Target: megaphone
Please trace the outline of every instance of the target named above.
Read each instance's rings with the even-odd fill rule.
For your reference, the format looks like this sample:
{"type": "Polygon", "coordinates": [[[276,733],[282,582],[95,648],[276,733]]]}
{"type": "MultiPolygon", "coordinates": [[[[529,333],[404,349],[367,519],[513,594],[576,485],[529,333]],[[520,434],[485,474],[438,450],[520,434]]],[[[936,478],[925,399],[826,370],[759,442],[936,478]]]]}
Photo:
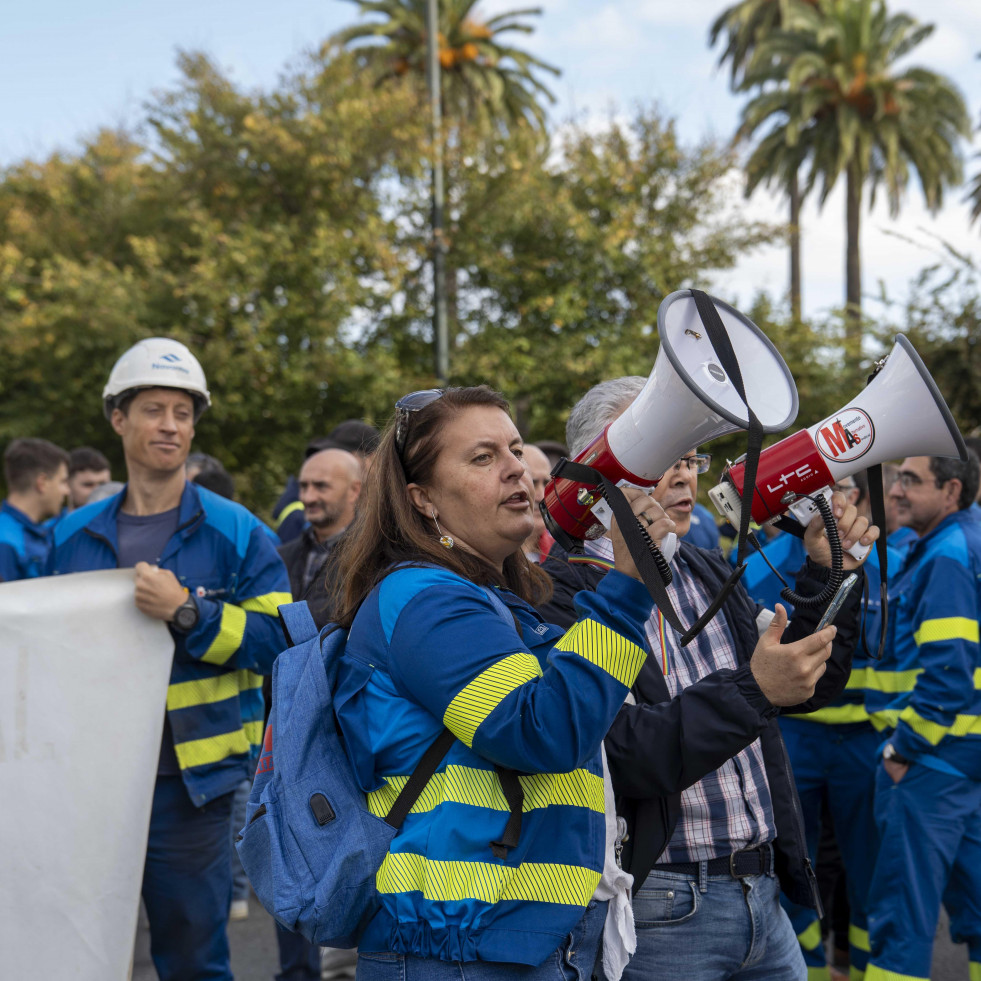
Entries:
{"type": "MultiPolygon", "coordinates": [[[[738,363],[746,398],[767,434],[782,431],[797,417],[798,394],[790,371],[775,347],[750,319],[719,299],[683,290],[669,294],[660,305],[657,318],[660,346],[655,364],[643,389],[618,418],[608,425],[572,462],[594,468],[615,484],[627,483],[644,487],[655,487],[667,469],[694,447],[720,436],[748,428],[748,409],[722,364],[696,306],[698,301],[713,303],[738,363]]],[[[576,551],[584,539],[599,538],[610,525],[610,509],[594,486],[557,475],[547,486],[541,508],[547,529],[566,551],[576,551]]],[[[559,461],[552,474],[560,474],[567,461],[559,461]]]]}
{"type": "MultiPolygon", "coordinates": [[[[910,456],[942,456],[968,459],[964,441],[939,389],[909,340],[899,333],[890,352],[866,388],[842,408],[808,429],[799,431],[761,452],[751,507],[752,519],[760,525],[790,510],[805,526],[817,512],[806,496],[829,495],[833,485],[861,470],[889,460],[910,456]]],[[[744,463],[729,464],[719,484],[708,493],[720,514],[739,526],[745,469],[744,463]]],[[[857,544],[848,551],[862,559],[870,549],[857,544]]]]}

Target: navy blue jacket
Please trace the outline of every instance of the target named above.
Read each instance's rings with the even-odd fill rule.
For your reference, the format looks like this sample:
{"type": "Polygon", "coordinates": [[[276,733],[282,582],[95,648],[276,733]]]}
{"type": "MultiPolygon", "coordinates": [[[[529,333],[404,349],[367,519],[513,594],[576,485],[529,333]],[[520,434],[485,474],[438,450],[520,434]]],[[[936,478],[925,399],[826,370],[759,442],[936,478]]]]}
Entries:
{"type": "MultiPolygon", "coordinates": [[[[767,773],[777,834],[775,845],[776,867],[783,890],[796,903],[820,908],[820,902],[804,839],[803,820],[787,753],[776,720],[778,710],[766,700],[748,665],[759,637],[756,619],[759,609],[738,584],[722,607],[732,635],[739,667],[713,672],[672,699],[656,657],[648,659],[631,689],[637,704],[622,706],[607,736],[605,743],[619,813],[629,825],[622,858],[623,867],[634,876],[634,890],[639,889],[670,839],[679,820],[681,792],[759,738],[767,773]]],[[[779,711],[801,713],[817,709],[839,694],[847,682],[857,631],[861,588],[854,588],[835,620],[838,632],[826,670],[809,702],[779,711]]],[[[545,620],[563,625],[576,615],[570,599],[581,589],[593,589],[606,572],[554,548],[544,566],[556,586],[552,601],[539,609],[545,620]]],[[[681,555],[712,596],[718,594],[731,569],[720,551],[705,551],[682,541],[681,555]]],[[[783,634],[790,642],[813,632],[821,611],[799,611],[783,634]]],[[[797,591],[812,595],[820,591],[828,572],[809,562],[797,580],[797,591]]]]}

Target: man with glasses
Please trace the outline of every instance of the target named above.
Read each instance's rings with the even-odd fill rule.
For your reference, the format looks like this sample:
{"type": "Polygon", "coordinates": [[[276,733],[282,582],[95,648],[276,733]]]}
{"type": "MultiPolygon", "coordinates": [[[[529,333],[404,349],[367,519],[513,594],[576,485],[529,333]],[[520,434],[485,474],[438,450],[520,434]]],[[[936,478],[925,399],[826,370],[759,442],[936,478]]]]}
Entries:
{"type": "MultiPolygon", "coordinates": [[[[879,647],[881,615],[879,556],[874,549],[867,559],[868,595],[863,613],[864,643],[857,644],[846,689],[826,706],[806,715],[783,715],[779,724],[789,755],[802,808],[809,856],[819,871],[822,899],[827,907],[834,896],[837,874],[827,874],[828,862],[817,863],[819,844],[827,832],[821,815],[830,815],[835,840],[846,875],[848,903],[848,927],[835,931],[835,965],[828,967],[819,919],[814,909],[783,900],[800,943],[811,981],[847,978],[851,967],[858,973],[865,970],[868,958],[867,896],[878,845],[872,805],[875,770],[875,752],[881,740],[871,722],[865,699],[880,681],[873,655],[879,647]]],[[[779,597],[784,584],[807,559],[802,539],[783,533],[748,558],[742,582],[753,600],[772,609],[776,602],[784,602],[793,617],[793,608],[779,597]]],[[[862,470],[834,485],[867,519],[871,519],[867,474],[862,470]]],[[[888,568],[896,570],[903,559],[901,553],[889,548],[888,568]]]]}
{"type": "Polygon", "coordinates": [[[871,955],[865,981],[915,981],[930,977],[933,941],[942,901],[950,914],[952,940],[969,945],[970,979],[981,978],[981,648],[978,634],[981,612],[981,525],[972,506],[979,486],[979,460],[971,452],[968,461],[922,456],[905,459],[888,493],[900,520],[918,535],[889,584],[889,619],[885,658],[878,669],[878,692],[867,700],[875,725],[888,734],[876,779],[875,812],[882,838],[869,897],[869,932],[871,955]]]}
{"type": "MultiPolygon", "coordinates": [[[[816,903],[812,871],[807,859],[794,784],[775,717],[784,705],[801,712],[822,706],[843,687],[856,634],[859,596],[854,590],[835,620],[838,631],[833,643],[807,655],[802,651],[822,611],[801,612],[788,627],[782,617],[758,608],[738,584],[708,626],[685,647],[656,607],[647,623],[648,659],[605,741],[617,805],[622,867],[633,876],[638,949],[622,976],[629,981],[659,976],[704,981],[799,981],[806,972],[795,934],[778,898],[781,886],[800,903],[816,903]]],[[[546,619],[567,627],[576,620],[574,596],[581,589],[593,589],[614,563],[608,538],[585,542],[583,556],[567,555],[556,546],[543,566],[555,583],[553,599],[540,610],[546,619]]],[[[670,564],[673,577],[667,591],[682,621],[690,625],[709,605],[732,570],[720,553],[702,550],[683,540],[670,564]]],[[[566,430],[571,455],[577,455],[632,402],[647,380],[630,376],[594,386],[572,410],[566,430]]],[[[692,450],[666,472],[653,495],[674,522],[679,539],[688,531],[699,473],[708,468],[709,458],[692,450]]],[[[813,595],[826,583],[830,558],[816,528],[806,543],[821,565],[810,562],[797,578],[797,590],[813,595]]],[[[875,540],[876,532],[839,496],[834,497],[842,538],[875,540]]]]}

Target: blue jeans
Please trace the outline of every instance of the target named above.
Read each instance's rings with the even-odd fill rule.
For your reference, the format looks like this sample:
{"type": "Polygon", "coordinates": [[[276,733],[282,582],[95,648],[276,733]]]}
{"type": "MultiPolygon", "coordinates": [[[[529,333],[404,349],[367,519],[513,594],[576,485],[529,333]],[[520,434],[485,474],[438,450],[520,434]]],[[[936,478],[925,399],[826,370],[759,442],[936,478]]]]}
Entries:
{"type": "Polygon", "coordinates": [[[634,898],[633,905],[637,934],[637,950],[623,974],[624,981],[649,981],[660,978],[690,981],[805,981],[807,974],[800,948],[789,920],[779,901],[780,888],[775,876],[751,876],[736,880],[730,876],[693,876],[654,869],[634,898]]]}
{"type": "MultiPolygon", "coordinates": [[[[590,981],[597,961],[608,904],[592,902],[576,927],[559,948],[538,966],[481,961],[465,962],[443,961],[387,952],[359,952],[355,981],[503,981],[590,981]]],[[[534,911],[529,904],[528,917],[533,923],[534,911]]]]}
{"type": "Polygon", "coordinates": [[[226,794],[198,809],[192,804],[181,776],[158,776],[154,791],[142,891],[150,924],[150,953],[160,981],[232,981],[226,928],[231,897],[231,874],[228,834],[233,794],[226,794]]]}

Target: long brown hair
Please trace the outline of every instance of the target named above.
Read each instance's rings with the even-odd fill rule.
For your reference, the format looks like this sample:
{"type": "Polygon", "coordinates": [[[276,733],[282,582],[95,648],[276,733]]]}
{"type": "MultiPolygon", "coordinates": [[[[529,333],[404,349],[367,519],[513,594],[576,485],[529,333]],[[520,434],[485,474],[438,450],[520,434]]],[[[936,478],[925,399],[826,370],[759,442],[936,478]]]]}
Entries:
{"type": "Polygon", "coordinates": [[[545,572],[528,561],[520,547],[504,561],[501,572],[476,555],[462,548],[448,549],[439,544],[434,525],[412,506],[407,488],[408,483],[430,484],[442,446],[441,435],[451,417],[472,406],[495,406],[510,415],[507,399],[487,386],[447,388],[442,396],[409,417],[403,454],[400,459],[394,440],[394,420],[384,432],[359,498],[355,519],[339,544],[333,591],[337,622],[349,629],[362,602],[395,564],[405,561],[440,565],[480,585],[492,584],[507,588],[531,604],[543,603],[551,594],[551,581],[545,572]]]}

